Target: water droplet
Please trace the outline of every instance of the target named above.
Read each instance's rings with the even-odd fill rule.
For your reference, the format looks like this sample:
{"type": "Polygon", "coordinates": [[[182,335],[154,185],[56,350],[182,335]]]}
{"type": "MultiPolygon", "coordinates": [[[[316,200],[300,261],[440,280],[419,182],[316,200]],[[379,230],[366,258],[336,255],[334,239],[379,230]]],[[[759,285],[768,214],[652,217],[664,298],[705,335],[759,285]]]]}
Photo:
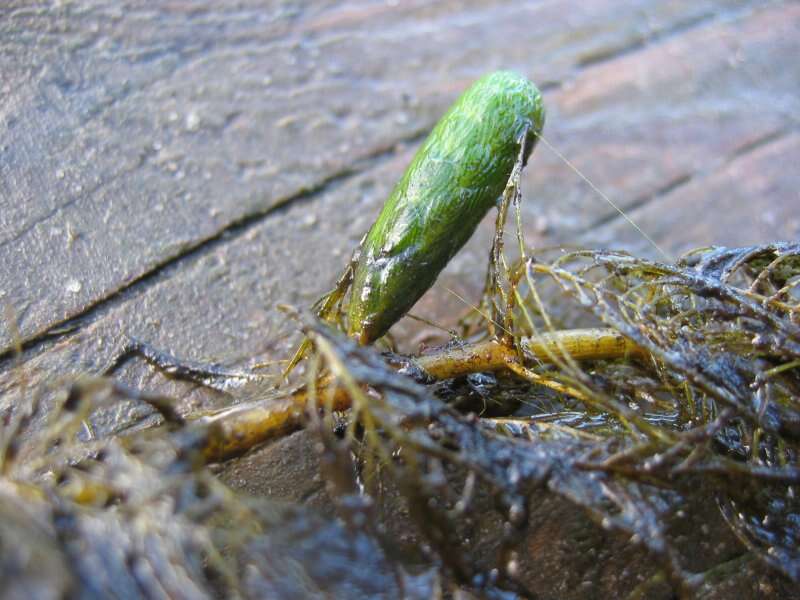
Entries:
{"type": "Polygon", "coordinates": [[[76,294],[82,290],[82,284],[78,280],[74,279],[68,281],[66,286],[66,290],[71,293],[76,294]]]}
{"type": "Polygon", "coordinates": [[[507,573],[512,577],[516,577],[519,573],[520,567],[519,562],[516,557],[516,554],[512,559],[507,562],[506,569],[507,573]]]}
{"type": "Polygon", "coordinates": [[[185,121],[185,126],[187,130],[191,132],[196,131],[199,127],[201,121],[199,116],[196,111],[190,111],[187,115],[185,121]]]}
{"type": "Polygon", "coordinates": [[[509,510],[509,519],[514,526],[519,527],[524,524],[526,516],[525,507],[519,502],[514,502],[511,506],[509,510]]]}

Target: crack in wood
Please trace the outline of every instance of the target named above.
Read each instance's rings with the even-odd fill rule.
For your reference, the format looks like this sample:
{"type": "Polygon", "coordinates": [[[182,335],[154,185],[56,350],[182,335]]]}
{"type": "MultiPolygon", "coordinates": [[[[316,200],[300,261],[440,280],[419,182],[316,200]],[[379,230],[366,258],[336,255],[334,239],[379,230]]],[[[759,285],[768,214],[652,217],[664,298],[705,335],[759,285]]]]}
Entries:
{"type": "MultiPolygon", "coordinates": [[[[68,335],[74,335],[107,311],[146,291],[151,285],[155,285],[162,274],[180,264],[197,260],[224,244],[231,243],[265,221],[301,202],[310,202],[352,178],[367,172],[396,156],[398,147],[420,143],[430,129],[426,127],[404,138],[378,149],[350,166],[298,191],[263,210],[248,213],[232,221],[212,235],[186,246],[178,253],[166,259],[107,294],[94,300],[79,312],[65,319],[49,323],[47,327],[23,339],[22,346],[26,360],[30,354],[37,354],[44,348],[68,335]]],[[[0,369],[14,356],[13,343],[0,350],[0,369]]]]}
{"type": "MultiPolygon", "coordinates": [[[[791,127],[774,130],[738,148],[730,154],[726,160],[710,169],[683,174],[672,179],[651,193],[640,196],[629,203],[621,207],[626,213],[641,210],[660,199],[700,178],[705,178],[723,171],[730,166],[733,162],[775,142],[779,141],[798,130],[798,128],[791,127]]],[[[598,228],[613,224],[625,217],[617,212],[612,212],[597,219],[578,232],[579,235],[585,235],[598,228]]]]}

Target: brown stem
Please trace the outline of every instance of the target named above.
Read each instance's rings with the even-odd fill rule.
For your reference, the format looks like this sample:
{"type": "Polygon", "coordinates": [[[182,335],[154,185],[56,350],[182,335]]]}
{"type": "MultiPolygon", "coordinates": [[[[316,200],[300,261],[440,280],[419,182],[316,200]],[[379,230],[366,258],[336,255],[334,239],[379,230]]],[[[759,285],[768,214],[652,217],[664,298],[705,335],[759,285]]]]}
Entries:
{"type": "MultiPolygon", "coordinates": [[[[520,340],[523,357],[513,348],[494,341],[479,342],[445,350],[415,358],[415,363],[434,379],[445,379],[478,372],[507,370],[521,362],[539,362],[548,363],[564,358],[566,352],[573,360],[593,360],[643,356],[643,351],[632,342],[612,329],[578,329],[552,332],[520,340]]],[[[209,416],[198,418],[197,423],[210,428],[204,452],[206,462],[217,462],[240,454],[264,442],[284,435],[301,427],[305,418],[308,396],[307,387],[301,387],[288,395],[236,405],[209,416]]],[[[320,396],[328,395],[332,410],[345,410],[350,408],[350,396],[344,388],[337,385],[334,376],[325,375],[316,383],[320,396]]]]}
{"type": "MultiPolygon", "coordinates": [[[[612,329],[595,328],[567,330],[545,333],[535,337],[522,338],[520,343],[525,361],[551,363],[556,359],[563,359],[567,353],[573,360],[596,360],[643,356],[643,351],[631,341],[612,329]]],[[[495,341],[491,340],[440,351],[434,354],[421,356],[415,359],[416,364],[426,371],[429,375],[437,379],[451,378],[475,372],[498,371],[508,369],[510,363],[520,363],[520,357],[515,349],[495,341]]]]}

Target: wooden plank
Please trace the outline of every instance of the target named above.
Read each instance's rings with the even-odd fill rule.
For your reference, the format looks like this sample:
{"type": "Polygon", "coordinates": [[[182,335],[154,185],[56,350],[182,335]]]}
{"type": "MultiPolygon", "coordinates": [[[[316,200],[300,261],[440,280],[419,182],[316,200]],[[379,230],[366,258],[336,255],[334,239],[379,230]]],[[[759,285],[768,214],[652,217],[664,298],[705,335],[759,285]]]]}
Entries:
{"type": "MultiPolygon", "coordinates": [[[[741,246],[775,241],[800,239],[800,173],[796,167],[800,162],[800,135],[795,131],[750,149],[708,175],[699,177],[665,195],[654,202],[631,212],[629,216],[674,258],[693,248],[712,245],[741,246]]],[[[627,222],[616,221],[595,230],[583,238],[590,247],[623,247],[637,255],[663,259],[627,222]]]]}
{"type": "MultiPolygon", "coordinates": [[[[775,4],[725,20],[717,20],[586,70],[546,98],[550,110],[545,131],[546,138],[616,204],[625,210],[655,202],[671,189],[705,173],[720,168],[750,146],[796,127],[800,104],[796,91],[800,85],[800,64],[785,58],[800,55],[800,4],[775,4]]],[[[618,216],[614,209],[548,148],[538,148],[525,177],[526,210],[531,244],[582,243],[584,234],[618,216]]],[[[777,196],[776,203],[790,200],[777,196]]]]}
{"type": "MultiPolygon", "coordinates": [[[[245,367],[255,362],[285,358],[297,340],[295,324],[276,308],[280,304],[307,306],[329,287],[348,260],[350,254],[409,158],[403,153],[393,160],[382,160],[366,173],[336,184],[306,201],[294,203],[267,219],[252,223],[189,255],[114,300],[108,302],[74,332],[63,335],[29,355],[21,365],[0,374],[0,409],[20,403],[20,379],[36,390],[64,375],[100,372],[118,351],[122,334],[132,336],[185,359],[245,367]]],[[[141,361],[134,360],[119,373],[120,379],[140,389],[160,390],[179,399],[179,409],[187,412],[232,401],[210,391],[168,380],[141,361]]],[[[120,417],[116,405],[108,411],[109,426],[120,417]]]]}
{"type": "MultiPolygon", "coordinates": [[[[3,299],[15,309],[23,340],[32,340],[87,311],[206,242],[359,167],[359,160],[383,154],[400,140],[412,139],[430,127],[446,105],[476,76],[499,67],[517,68],[540,82],[557,84],[580,67],[637,47],[681,28],[716,19],[749,3],[681,2],[668,6],[643,0],[631,3],[599,2],[566,12],[561,2],[527,4],[503,2],[438,3],[416,2],[394,6],[366,1],[340,6],[334,2],[294,5],[255,2],[223,3],[72,2],[54,5],[16,1],[6,5],[0,24],[2,156],[0,163],[0,287],[3,299]]],[[[0,352],[10,346],[10,331],[1,328],[0,352]]]]}
{"type": "MultiPolygon", "coordinates": [[[[416,145],[412,143],[360,163],[358,175],[334,180],[320,192],[292,202],[287,208],[225,229],[226,235],[205,243],[192,252],[182,248],[168,266],[141,280],[76,322],[77,332],[55,335],[51,341],[29,349],[24,369],[32,383],[45,381],[56,373],[94,372],[107,363],[123,332],[188,358],[246,365],[251,360],[283,358],[292,341],[281,337],[292,327],[275,307],[280,302],[306,306],[330,285],[405,167],[416,145]]],[[[448,326],[466,308],[463,301],[451,293],[451,289],[470,302],[478,298],[492,232],[491,214],[473,239],[447,269],[434,288],[413,311],[448,326]]],[[[797,11],[791,6],[781,5],[764,10],[739,14],[731,23],[714,20],[676,36],[622,55],[608,63],[592,64],[586,74],[619,61],[626,65],[641,55],[664,58],[663,46],[689,39],[704,44],[721,36],[722,26],[756,34],[768,22],[781,34],[780,23],[797,24],[797,11]]],[[[542,147],[533,158],[525,188],[529,241],[535,244],[558,243],[569,227],[539,227],[541,199],[555,193],[538,180],[547,171],[540,166],[553,158],[542,147]]],[[[695,156],[708,156],[707,169],[726,162],[715,148],[741,148],[754,138],[749,120],[731,129],[706,127],[697,134],[695,156]]],[[[73,241],[77,268],[91,270],[97,261],[105,263],[109,272],[116,272],[115,256],[106,243],[95,246],[93,240],[73,241]],[[77,249],[94,249],[88,258],[77,249]]],[[[642,143],[646,143],[646,131],[665,116],[660,104],[647,111],[653,95],[644,90],[641,100],[629,99],[624,112],[641,119],[642,143]]],[[[184,239],[184,248],[192,247],[195,231],[188,222],[179,227],[172,210],[164,210],[161,222],[152,215],[142,218],[155,228],[168,227],[167,240],[184,239]]],[[[654,146],[647,154],[655,161],[653,181],[668,186],[672,171],[668,165],[690,145],[677,142],[658,157],[654,146]]],[[[31,297],[36,287],[32,276],[46,277],[47,264],[38,258],[30,273],[18,268],[8,272],[24,297],[31,297]]],[[[690,94],[672,100],[670,115],[684,113],[694,116],[685,122],[699,122],[707,105],[690,94]]],[[[155,234],[141,232],[139,242],[114,240],[129,254],[142,257],[155,234]]],[[[413,350],[421,328],[406,319],[394,332],[413,350]]],[[[148,369],[134,367],[126,378],[137,386],[158,385],[148,369]]],[[[791,207],[796,198],[789,186],[780,184],[771,200],[777,205],[791,207]]],[[[562,188],[563,197],[589,195],[582,182],[574,179],[562,188]]],[[[194,404],[221,401],[195,390],[187,395],[187,409],[194,404]]],[[[19,375],[11,371],[0,378],[2,389],[14,389],[19,375]]],[[[124,234],[110,227],[96,229],[95,234],[104,238],[124,238],[124,234]]],[[[734,71],[745,79],[728,81],[727,87],[750,85],[748,69],[734,71]]],[[[69,276],[69,269],[45,248],[42,253],[69,276]]],[[[561,117],[558,101],[550,119],[553,127],[559,127],[561,117]]],[[[617,113],[612,102],[599,113],[609,119],[617,113]]],[[[623,181],[622,188],[642,189],[635,178],[623,181]]],[[[137,218],[128,204],[125,217],[135,229],[137,218]]],[[[766,58],[780,59],[771,46],[764,49],[766,58]]],[[[770,126],[783,123],[765,109],[770,126]]],[[[742,40],[741,45],[755,53],[760,46],[742,40]]],[[[636,242],[630,235],[620,238],[616,246],[636,242]]],[[[769,174],[777,181],[787,175],[774,168],[769,174]]],[[[757,120],[753,126],[758,133],[770,129],[757,120]]],[[[580,70],[573,86],[587,85],[580,70]]],[[[342,15],[334,11],[336,27],[342,27],[342,15]]],[[[203,202],[225,198],[208,193],[203,202]]],[[[785,81],[792,81],[792,69],[787,67],[785,81]]],[[[566,92],[558,92],[556,98],[566,103],[566,92]]],[[[609,171],[620,168],[609,160],[609,171]]],[[[42,293],[42,306],[51,297],[42,293]]],[[[87,280],[94,287],[93,270],[87,280]]],[[[312,20],[309,29],[321,27],[312,20]]],[[[61,246],[69,243],[57,235],[61,246]]],[[[570,118],[581,124],[580,115],[570,118]]],[[[659,141],[670,139],[663,132],[659,141]]]]}

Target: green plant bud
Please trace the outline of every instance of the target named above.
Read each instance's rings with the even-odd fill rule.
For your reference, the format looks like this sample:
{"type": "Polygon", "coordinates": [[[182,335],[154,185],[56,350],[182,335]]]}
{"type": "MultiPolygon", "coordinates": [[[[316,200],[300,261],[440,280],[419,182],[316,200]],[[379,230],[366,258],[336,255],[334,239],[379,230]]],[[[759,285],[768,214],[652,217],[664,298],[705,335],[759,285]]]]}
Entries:
{"type": "Polygon", "coordinates": [[[365,345],[384,335],[391,326],[407,312],[434,282],[442,269],[472,235],[481,220],[501,196],[520,152],[520,144],[524,143],[528,154],[533,148],[544,123],[544,110],[539,90],[527,79],[513,72],[499,71],[481,78],[459,98],[437,124],[394,189],[363,242],[355,269],[348,312],[348,333],[365,345]]]}

